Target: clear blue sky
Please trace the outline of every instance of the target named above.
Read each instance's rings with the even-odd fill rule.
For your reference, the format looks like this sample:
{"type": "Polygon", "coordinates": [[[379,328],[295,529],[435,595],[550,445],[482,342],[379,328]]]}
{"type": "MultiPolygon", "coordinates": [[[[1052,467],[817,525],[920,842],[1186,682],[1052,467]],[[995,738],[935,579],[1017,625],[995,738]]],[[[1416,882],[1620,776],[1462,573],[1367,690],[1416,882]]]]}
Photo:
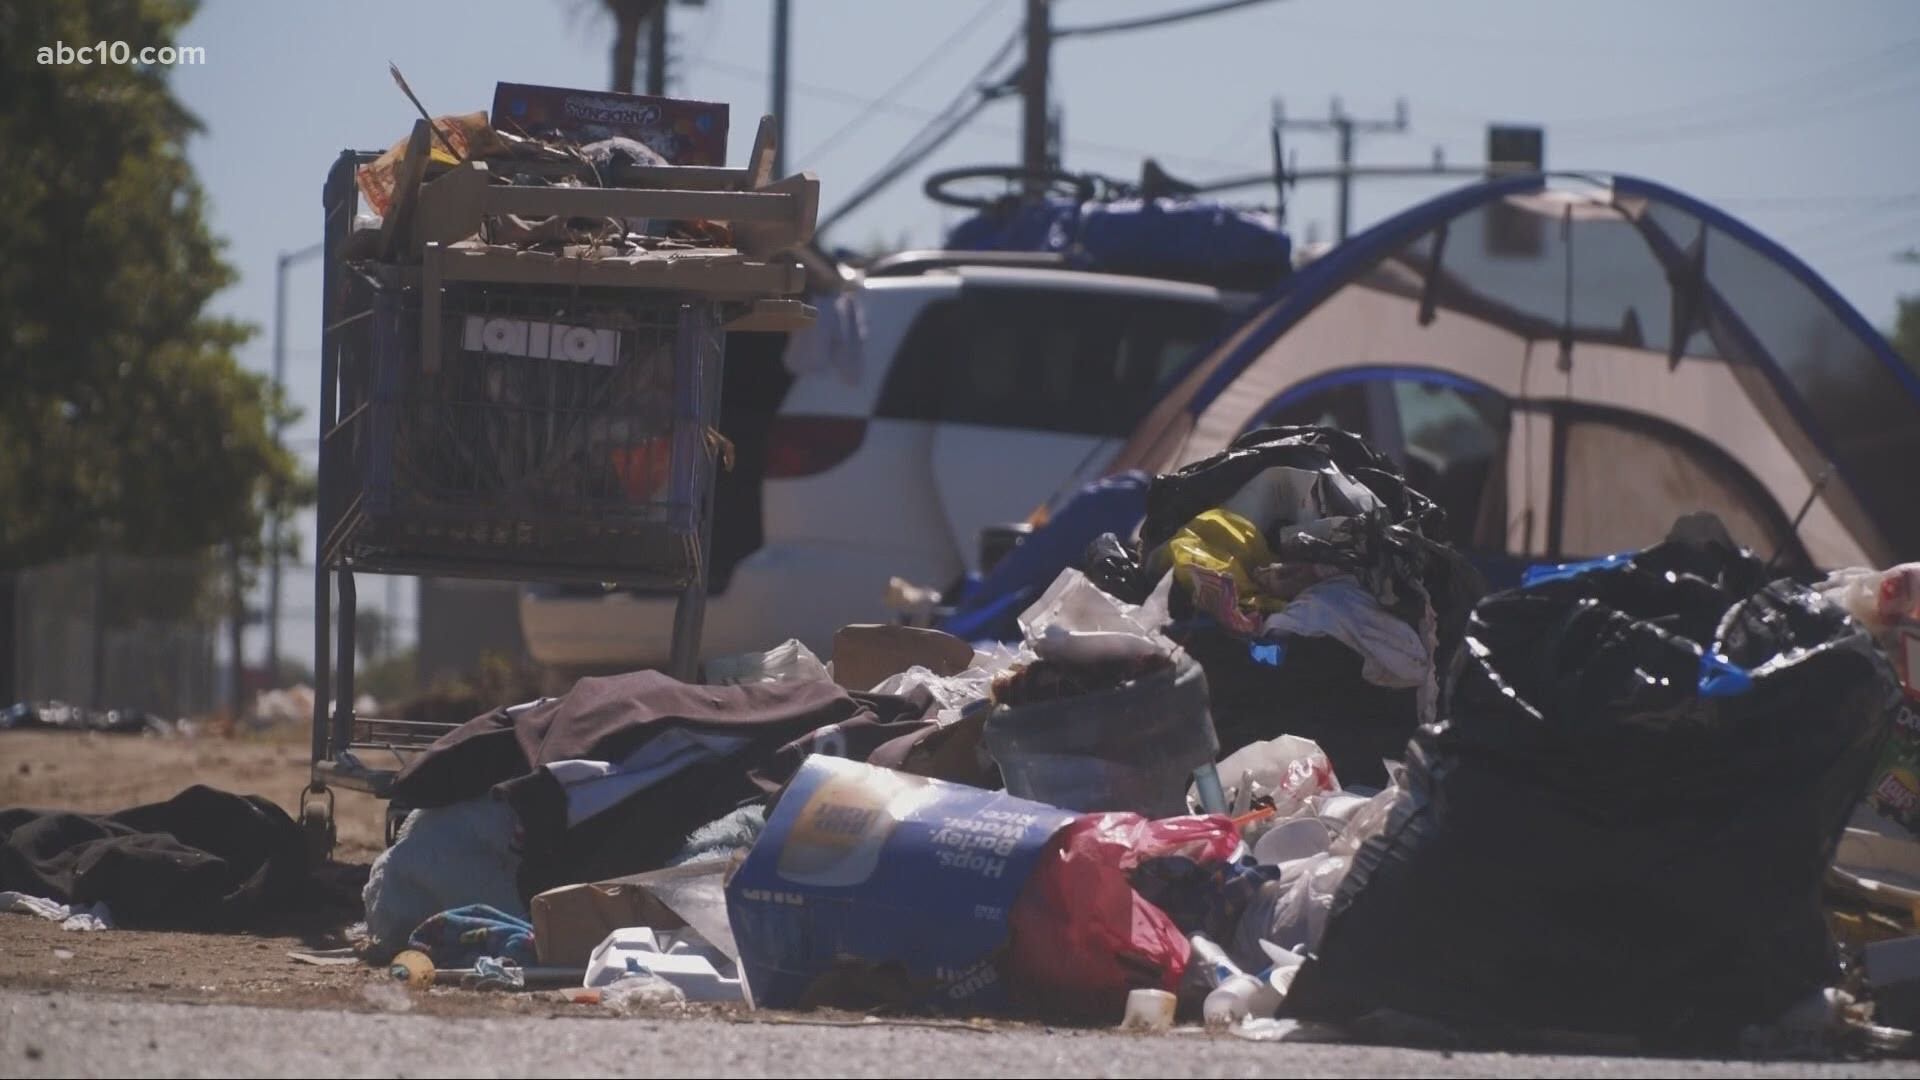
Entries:
{"type": "MultiPolygon", "coordinates": [[[[1177,174],[1204,177],[1260,170],[1269,162],[1264,122],[1276,94],[1294,115],[1324,114],[1334,94],[1356,115],[1390,117],[1396,97],[1409,101],[1412,133],[1361,140],[1362,163],[1427,162],[1438,145],[1454,163],[1479,160],[1489,120],[1544,124],[1549,166],[1639,173],[1718,203],[1784,242],[1832,280],[1876,325],[1888,323],[1897,295],[1920,294],[1920,265],[1895,263],[1893,254],[1920,242],[1920,1],[1610,0],[1282,0],[1173,27],[1058,44],[1054,56],[1053,92],[1063,108],[1066,165],[1132,176],[1148,152],[1177,174]]],[[[240,280],[216,305],[263,328],[242,358],[254,370],[269,369],[275,254],[318,239],[320,181],[340,148],[382,148],[404,135],[414,115],[385,72],[391,58],[435,113],[487,109],[496,80],[605,87],[611,31],[595,0],[425,0],[288,4],[209,0],[178,43],[206,48],[207,65],[175,69],[175,87],[208,129],[190,148],[240,280]]],[[[953,96],[1019,25],[1020,0],[795,0],[789,161],[819,173],[829,210],[953,96]],[[820,143],[903,79],[872,116],[816,154],[820,143]]],[[[707,0],[703,7],[674,6],[675,94],[733,105],[731,162],[739,163],[768,99],[769,0],[707,0]]],[[[936,242],[950,217],[919,194],[919,178],[936,167],[1010,161],[1017,154],[1018,104],[997,103],[941,152],[838,229],[839,243],[936,242]]],[[[318,397],[318,271],[312,263],[294,272],[288,341],[290,391],[309,410],[318,397]]],[[[1196,0],[1054,0],[1056,25],[1097,22],[1191,6],[1196,0]]],[[[1438,182],[1375,182],[1357,186],[1356,229],[1443,189],[1438,182]]],[[[1330,231],[1332,191],[1303,185],[1290,211],[1296,235],[1330,231]]],[[[1292,135],[1301,166],[1330,164],[1334,148],[1326,136],[1292,135]]]]}

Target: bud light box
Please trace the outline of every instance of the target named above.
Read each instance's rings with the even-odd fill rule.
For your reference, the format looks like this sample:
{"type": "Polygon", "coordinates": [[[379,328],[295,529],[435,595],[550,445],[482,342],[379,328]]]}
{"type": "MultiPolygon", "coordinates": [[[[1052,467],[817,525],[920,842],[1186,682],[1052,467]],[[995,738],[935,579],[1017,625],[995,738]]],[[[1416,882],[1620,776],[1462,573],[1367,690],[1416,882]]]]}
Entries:
{"type": "Polygon", "coordinates": [[[807,760],[780,797],[764,831],[727,886],[728,911],[753,1001],[757,1007],[793,1008],[824,1004],[904,1003],[936,1011],[993,1012],[1007,1008],[1008,998],[998,965],[1013,903],[1055,834],[1079,815],[1019,798],[817,754],[807,760]]]}

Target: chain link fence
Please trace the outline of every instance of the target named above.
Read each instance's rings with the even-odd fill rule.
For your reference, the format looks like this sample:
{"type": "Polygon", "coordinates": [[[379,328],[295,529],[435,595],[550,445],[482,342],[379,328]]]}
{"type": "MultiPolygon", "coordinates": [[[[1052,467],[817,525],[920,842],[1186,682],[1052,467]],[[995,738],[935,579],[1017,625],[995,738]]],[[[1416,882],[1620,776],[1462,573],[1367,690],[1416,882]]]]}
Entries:
{"type": "Polygon", "coordinates": [[[204,714],[222,702],[221,658],[216,653],[229,596],[217,557],[151,558],[92,554],[16,572],[11,582],[13,698],[24,701],[57,700],[94,709],[138,709],[170,718],[204,714]]]}

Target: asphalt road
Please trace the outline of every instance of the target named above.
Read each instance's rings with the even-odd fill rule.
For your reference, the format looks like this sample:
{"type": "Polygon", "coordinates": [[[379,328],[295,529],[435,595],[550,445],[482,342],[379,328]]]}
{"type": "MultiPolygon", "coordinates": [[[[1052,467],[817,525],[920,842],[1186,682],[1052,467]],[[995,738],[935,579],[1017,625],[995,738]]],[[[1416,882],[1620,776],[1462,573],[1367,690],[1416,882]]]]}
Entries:
{"type": "Polygon", "coordinates": [[[687,1019],[503,1017],[452,1019],[418,1015],[312,1011],[169,1003],[62,993],[0,992],[0,1076],[584,1076],[718,1074],[739,1078],[789,1076],[1309,1076],[1566,1076],[1647,1077],[1920,1075],[1920,1063],[1767,1063],[1468,1053],[1296,1043],[1277,1044],[1193,1035],[1152,1036],[1025,1029],[987,1033],[901,1026],[842,1027],[687,1019]]]}

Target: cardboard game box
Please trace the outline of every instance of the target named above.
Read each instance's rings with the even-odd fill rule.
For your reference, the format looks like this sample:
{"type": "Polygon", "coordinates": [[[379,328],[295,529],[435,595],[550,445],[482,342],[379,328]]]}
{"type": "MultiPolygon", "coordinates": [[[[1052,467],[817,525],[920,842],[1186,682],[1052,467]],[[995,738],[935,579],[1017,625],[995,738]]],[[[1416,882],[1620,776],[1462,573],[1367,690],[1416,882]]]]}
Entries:
{"type": "Polygon", "coordinates": [[[727,885],[729,918],[756,1006],[787,1008],[860,996],[913,1003],[939,1011],[994,1012],[1006,1007],[1008,995],[996,960],[1008,936],[1008,914],[1049,842],[1076,814],[1009,795],[944,782],[818,754],[807,761],[781,796],[764,832],[727,885]]]}
{"type": "Polygon", "coordinates": [[[502,82],[497,84],[491,115],[492,127],[506,132],[536,136],[558,135],[581,145],[620,135],[646,144],[673,165],[720,166],[725,165],[730,111],[727,104],[579,89],[572,89],[502,82]]]}

